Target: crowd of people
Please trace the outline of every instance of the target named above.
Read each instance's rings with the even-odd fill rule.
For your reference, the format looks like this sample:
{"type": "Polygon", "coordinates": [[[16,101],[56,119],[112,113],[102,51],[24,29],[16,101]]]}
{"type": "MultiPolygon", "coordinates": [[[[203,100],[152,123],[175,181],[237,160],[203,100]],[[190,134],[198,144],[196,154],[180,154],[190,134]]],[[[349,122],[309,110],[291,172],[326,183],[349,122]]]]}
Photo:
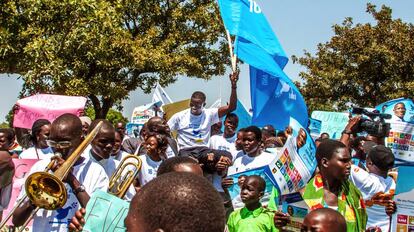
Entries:
{"type": "MultiPolygon", "coordinates": [[[[97,134],[76,161],[64,180],[68,201],[58,210],[41,209],[36,212],[36,205],[25,197],[27,189],[22,188],[16,202],[22,199],[22,204],[13,212],[11,229],[20,228],[33,213],[32,231],[81,231],[85,223],[85,209],[92,194],[97,190],[107,191],[110,179],[124,158],[130,155],[136,156],[142,161],[141,169],[123,199],[131,203],[125,222],[126,231],[231,231],[282,231],[290,223],[291,215],[271,206],[272,198],[264,199],[265,180],[259,175],[241,176],[236,184],[234,179],[227,176],[229,170],[237,173],[267,165],[276,157],[275,152],[283,146],[292,134],[289,128],[284,131],[276,131],[271,124],[260,128],[253,125],[238,130],[238,116],[232,112],[236,109],[238,72],[230,75],[231,93],[228,105],[213,109],[206,109],[206,95],[199,91],[192,93],[189,108],[172,116],[168,121],[160,117],[152,117],[145,124],[137,137],[126,135],[124,123],[111,124],[108,120],[93,120],[84,116],[80,117],[70,114],[63,114],[52,122],[42,119],[35,121],[29,133],[24,133],[17,128],[0,129],[0,219],[3,211],[9,206],[15,168],[12,159],[38,159],[25,176],[48,169],[51,174],[61,167],[93,129],[100,125],[97,134]],[[241,191],[237,201],[231,201],[228,188],[239,183],[241,191]],[[13,151],[17,143],[25,149],[19,154],[13,151]],[[222,120],[224,128],[222,133],[220,124],[222,120]]],[[[310,210],[302,222],[300,231],[381,231],[388,232],[390,227],[390,217],[396,210],[396,204],[392,199],[396,185],[395,179],[388,173],[394,166],[394,156],[390,149],[384,146],[384,139],[370,135],[357,137],[355,128],[361,117],[355,117],[350,119],[339,140],[330,139],[328,133],[323,133],[315,140],[317,169],[310,180],[299,193],[310,210]]],[[[395,117],[403,118],[405,109],[403,105],[397,104],[395,117]]],[[[304,144],[297,142],[296,146],[300,148],[304,144]]]]}

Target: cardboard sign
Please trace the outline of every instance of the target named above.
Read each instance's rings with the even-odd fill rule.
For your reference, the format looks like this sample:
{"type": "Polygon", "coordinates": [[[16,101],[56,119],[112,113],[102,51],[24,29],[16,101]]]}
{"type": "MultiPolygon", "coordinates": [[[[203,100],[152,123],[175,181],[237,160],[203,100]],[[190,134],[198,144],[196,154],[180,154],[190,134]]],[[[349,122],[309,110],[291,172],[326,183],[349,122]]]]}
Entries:
{"type": "Polygon", "coordinates": [[[341,136],[341,134],[347,124],[349,120],[348,115],[347,113],[334,112],[322,111],[313,111],[311,117],[314,119],[320,120],[322,123],[321,129],[320,133],[327,133],[329,134],[331,139],[339,139],[341,136]]]}
{"type": "Polygon", "coordinates": [[[174,114],[186,109],[190,107],[190,99],[186,99],[188,100],[184,100],[176,102],[169,104],[163,105],[162,108],[163,111],[165,116],[165,119],[168,121],[174,114]]]}
{"type": "Polygon", "coordinates": [[[392,122],[390,131],[388,136],[385,140],[386,146],[392,150],[394,155],[397,162],[395,163],[414,163],[414,124],[402,122],[392,122]]]}
{"type": "Polygon", "coordinates": [[[126,231],[124,221],[128,213],[130,203],[110,194],[103,191],[97,190],[92,195],[87,205],[85,219],[86,223],[82,231],[87,231],[94,232],[98,231],[113,232],[117,232],[126,231]]]}
{"type": "Polygon", "coordinates": [[[40,94],[18,100],[16,104],[18,106],[18,110],[15,112],[14,117],[13,126],[16,127],[31,129],[34,122],[39,119],[46,119],[52,122],[61,115],[65,113],[70,113],[79,116],[83,110],[87,99],[85,97],[71,96],[67,96],[44,94],[40,94]]]}
{"type": "MultiPolygon", "coordinates": [[[[31,168],[38,160],[36,159],[13,159],[13,162],[15,166],[15,173],[13,178],[13,182],[12,193],[9,205],[7,209],[3,211],[3,219],[8,215],[13,208],[15,204],[16,200],[25,184],[25,179],[31,168]]],[[[11,219],[7,222],[6,226],[7,225],[13,225],[11,219]]],[[[30,222],[29,227],[31,224],[30,222]]]]}

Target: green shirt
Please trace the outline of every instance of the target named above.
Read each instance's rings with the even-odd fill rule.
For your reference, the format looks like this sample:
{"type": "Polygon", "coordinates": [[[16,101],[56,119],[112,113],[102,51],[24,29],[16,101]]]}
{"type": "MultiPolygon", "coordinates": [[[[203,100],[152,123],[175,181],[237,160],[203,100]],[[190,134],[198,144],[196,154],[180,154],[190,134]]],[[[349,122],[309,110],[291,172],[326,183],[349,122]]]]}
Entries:
{"type": "Polygon", "coordinates": [[[260,207],[250,212],[246,207],[241,208],[243,209],[239,209],[231,213],[227,223],[229,232],[260,232],[258,231],[267,232],[273,232],[278,231],[274,225],[274,212],[271,211],[262,207],[260,207]]]}

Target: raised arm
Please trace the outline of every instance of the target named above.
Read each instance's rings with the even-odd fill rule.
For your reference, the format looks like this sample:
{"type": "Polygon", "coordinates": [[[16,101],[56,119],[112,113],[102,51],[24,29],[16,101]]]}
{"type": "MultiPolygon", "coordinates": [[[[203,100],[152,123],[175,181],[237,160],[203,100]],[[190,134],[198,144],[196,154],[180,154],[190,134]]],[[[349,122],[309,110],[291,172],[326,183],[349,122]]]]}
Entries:
{"type": "Polygon", "coordinates": [[[237,71],[230,74],[231,88],[231,92],[229,104],[221,107],[218,110],[218,114],[220,118],[235,110],[237,106],[237,83],[239,75],[239,71],[237,71]]]}

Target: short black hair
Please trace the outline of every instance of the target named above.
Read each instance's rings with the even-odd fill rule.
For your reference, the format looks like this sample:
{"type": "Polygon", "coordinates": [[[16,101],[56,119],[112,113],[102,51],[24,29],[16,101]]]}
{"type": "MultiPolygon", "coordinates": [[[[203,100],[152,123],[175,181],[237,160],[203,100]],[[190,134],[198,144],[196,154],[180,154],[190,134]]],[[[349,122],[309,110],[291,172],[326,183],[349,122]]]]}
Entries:
{"type": "Polygon", "coordinates": [[[5,136],[10,143],[14,141],[15,137],[15,133],[13,129],[11,128],[0,128],[0,133],[1,133],[5,134],[5,136]]]}
{"type": "Polygon", "coordinates": [[[357,137],[351,141],[350,142],[350,147],[354,149],[356,148],[360,145],[362,141],[366,141],[366,138],[363,136],[359,136],[357,137]]]}
{"type": "Polygon", "coordinates": [[[91,132],[98,124],[98,123],[102,121],[103,123],[101,128],[100,131],[105,130],[111,130],[109,131],[113,130],[115,134],[115,129],[111,122],[107,121],[109,120],[103,119],[95,119],[95,121],[94,119],[88,129],[88,133],[92,133],[91,132]]]}
{"type": "Polygon", "coordinates": [[[273,126],[269,124],[270,125],[266,125],[262,128],[262,132],[267,133],[270,137],[274,137],[276,136],[276,132],[274,127],[273,126]]]}
{"type": "Polygon", "coordinates": [[[319,145],[316,150],[316,159],[319,166],[322,159],[323,158],[325,158],[329,160],[331,159],[334,153],[336,153],[337,149],[342,148],[346,148],[346,146],[341,142],[335,140],[329,139],[323,139],[319,145]]]}
{"type": "Polygon", "coordinates": [[[250,126],[246,128],[245,128],[244,132],[247,133],[247,132],[251,132],[255,134],[256,141],[261,141],[262,137],[262,134],[260,129],[256,126],[250,126]]]}
{"type": "Polygon", "coordinates": [[[195,91],[191,96],[191,98],[195,98],[200,99],[204,102],[206,101],[206,96],[203,92],[199,91],[195,91]]]}
{"type": "Polygon", "coordinates": [[[177,167],[182,164],[191,164],[198,165],[198,161],[196,159],[186,156],[174,156],[176,157],[172,157],[165,160],[161,163],[157,171],[157,176],[159,176],[166,173],[173,172],[174,172],[177,167]]]}
{"type": "Polygon", "coordinates": [[[132,200],[129,215],[142,221],[144,227],[146,231],[154,231],[157,229],[161,229],[167,232],[203,232],[207,231],[212,232],[223,232],[226,222],[225,212],[222,198],[212,185],[203,177],[191,173],[181,172],[170,172],[162,175],[156,178],[144,185],[138,194],[136,194],[132,200]]]}
{"type": "Polygon", "coordinates": [[[225,118],[225,120],[230,119],[235,119],[238,124],[239,118],[235,113],[228,113],[225,118]]]}
{"type": "Polygon", "coordinates": [[[259,185],[258,186],[258,191],[260,192],[264,192],[266,188],[266,183],[265,181],[261,176],[257,175],[251,175],[246,177],[247,179],[245,181],[248,179],[252,179],[250,178],[257,180],[259,185]]]}
{"type": "Polygon", "coordinates": [[[45,119],[39,119],[35,121],[32,126],[32,129],[30,138],[32,142],[36,145],[38,141],[37,140],[37,136],[41,130],[41,128],[45,125],[51,125],[51,122],[49,120],[45,119]]]}
{"type": "Polygon", "coordinates": [[[149,139],[151,137],[155,137],[155,138],[157,141],[157,148],[159,149],[164,148],[162,149],[167,149],[168,147],[168,140],[166,135],[165,134],[161,134],[152,132],[148,132],[145,137],[145,140],[149,139]]]}

